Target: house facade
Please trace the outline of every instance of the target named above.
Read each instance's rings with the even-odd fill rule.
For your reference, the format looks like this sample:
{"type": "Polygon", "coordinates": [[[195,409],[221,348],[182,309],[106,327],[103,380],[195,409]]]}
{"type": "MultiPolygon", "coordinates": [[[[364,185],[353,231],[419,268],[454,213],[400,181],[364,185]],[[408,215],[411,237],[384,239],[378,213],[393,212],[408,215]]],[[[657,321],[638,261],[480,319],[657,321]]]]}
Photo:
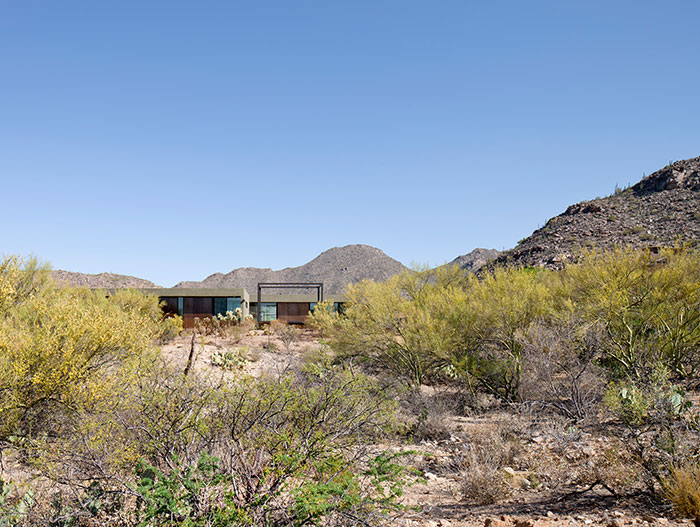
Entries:
{"type": "MultiPolygon", "coordinates": [[[[251,296],[245,288],[151,288],[140,290],[147,294],[158,296],[164,304],[164,311],[168,314],[176,314],[182,317],[184,328],[194,328],[194,318],[210,318],[240,308],[243,317],[251,315],[258,320],[258,309],[260,309],[260,322],[279,320],[292,324],[303,324],[307,316],[316,306],[318,299],[317,294],[279,294],[266,292],[262,293],[259,304],[256,296],[251,296]]],[[[343,295],[332,294],[323,296],[325,301],[333,302],[335,309],[341,310],[345,299],[343,295]]]]}
{"type": "Polygon", "coordinates": [[[242,288],[213,289],[205,288],[155,288],[141,290],[145,293],[157,296],[165,304],[163,308],[166,314],[176,314],[182,317],[184,328],[194,328],[194,318],[204,319],[219,315],[224,315],[229,311],[235,312],[239,307],[244,317],[249,314],[249,296],[246,290],[242,288]]]}

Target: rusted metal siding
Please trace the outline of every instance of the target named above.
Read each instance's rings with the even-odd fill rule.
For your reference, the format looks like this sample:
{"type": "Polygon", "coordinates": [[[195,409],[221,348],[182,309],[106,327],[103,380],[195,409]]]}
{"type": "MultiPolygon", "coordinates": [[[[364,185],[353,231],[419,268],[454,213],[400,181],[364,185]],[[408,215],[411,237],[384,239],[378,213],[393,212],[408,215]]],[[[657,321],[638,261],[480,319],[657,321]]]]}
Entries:
{"type": "Polygon", "coordinates": [[[277,319],[289,323],[303,324],[305,321],[310,309],[310,303],[306,302],[279,302],[277,306],[277,319]]]}
{"type": "Polygon", "coordinates": [[[194,327],[194,319],[197,318],[201,319],[213,317],[213,297],[183,297],[183,327],[190,329],[194,327]]]}

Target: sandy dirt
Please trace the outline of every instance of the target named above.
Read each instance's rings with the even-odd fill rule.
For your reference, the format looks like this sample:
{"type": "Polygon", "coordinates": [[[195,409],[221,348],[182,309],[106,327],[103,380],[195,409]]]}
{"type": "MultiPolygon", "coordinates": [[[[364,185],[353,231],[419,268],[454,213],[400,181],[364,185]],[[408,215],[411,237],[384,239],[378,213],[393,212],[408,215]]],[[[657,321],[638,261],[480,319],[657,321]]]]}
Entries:
{"type": "MultiPolygon", "coordinates": [[[[315,334],[307,330],[301,333],[299,340],[288,347],[275,335],[267,335],[261,330],[251,330],[243,333],[238,338],[223,338],[215,336],[196,336],[194,343],[194,369],[202,373],[231,375],[243,373],[259,377],[265,374],[279,374],[290,368],[298,365],[306,358],[318,352],[322,347],[315,334]],[[228,371],[216,366],[212,361],[215,352],[224,353],[229,352],[240,358],[236,367],[228,371]]],[[[182,336],[161,347],[164,356],[173,364],[185,368],[192,344],[192,332],[185,332],[182,336]]]]}

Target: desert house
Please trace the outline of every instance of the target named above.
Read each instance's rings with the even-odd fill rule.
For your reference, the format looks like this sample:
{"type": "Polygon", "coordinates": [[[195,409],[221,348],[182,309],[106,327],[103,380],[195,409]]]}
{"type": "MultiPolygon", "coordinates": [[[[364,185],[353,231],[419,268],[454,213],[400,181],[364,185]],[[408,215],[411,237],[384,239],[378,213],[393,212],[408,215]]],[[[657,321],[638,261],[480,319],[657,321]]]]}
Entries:
{"type": "MultiPolygon", "coordinates": [[[[193,328],[195,318],[203,319],[219,315],[225,315],[227,311],[234,311],[239,307],[243,316],[251,315],[258,320],[258,308],[257,295],[251,296],[245,288],[144,288],[141,292],[158,296],[164,303],[164,312],[172,314],[176,314],[182,317],[185,328],[193,328]]],[[[264,322],[279,320],[293,324],[303,324],[307,316],[315,307],[319,298],[317,293],[280,294],[275,292],[263,292],[261,296],[259,321],[264,322]]],[[[341,310],[345,299],[342,294],[325,295],[322,299],[334,303],[335,309],[341,310]]]]}

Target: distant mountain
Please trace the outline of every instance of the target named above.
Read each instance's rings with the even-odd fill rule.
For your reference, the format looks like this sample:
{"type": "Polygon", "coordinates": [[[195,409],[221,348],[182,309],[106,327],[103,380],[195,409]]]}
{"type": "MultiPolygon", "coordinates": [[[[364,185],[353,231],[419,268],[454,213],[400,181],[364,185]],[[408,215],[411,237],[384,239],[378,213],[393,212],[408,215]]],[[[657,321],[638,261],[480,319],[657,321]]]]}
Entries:
{"type": "Polygon", "coordinates": [[[514,248],[503,253],[495,260],[494,264],[533,266],[559,268],[567,261],[574,259],[577,252],[584,248],[609,249],[616,246],[649,247],[667,247],[681,243],[700,244],[700,157],[672,163],[652,174],[633,186],[606,197],[571,205],[565,212],[553,218],[514,248]]]}
{"type": "Polygon", "coordinates": [[[323,282],[325,292],[334,293],[341,293],[347,285],[366,279],[377,281],[384,281],[405,269],[404,265],[388,256],[379,249],[370,246],[357,244],[329,249],[302,266],[275,270],[267,268],[255,268],[249,267],[235,269],[225,274],[217,273],[211,275],[200,282],[192,281],[177,283],[176,288],[223,288],[242,287],[255,295],[258,282],[323,282]]]}
{"type": "Polygon", "coordinates": [[[475,272],[488,263],[498,257],[501,253],[500,251],[493,249],[488,249],[478,248],[466,254],[459,256],[452,261],[449,265],[457,265],[461,268],[469,272],[475,272]]]}
{"type": "Polygon", "coordinates": [[[80,287],[112,289],[127,288],[154,288],[161,287],[147,280],[131,276],[111,273],[88,274],[61,270],[51,271],[53,279],[59,283],[72,286],[80,287]]]}

